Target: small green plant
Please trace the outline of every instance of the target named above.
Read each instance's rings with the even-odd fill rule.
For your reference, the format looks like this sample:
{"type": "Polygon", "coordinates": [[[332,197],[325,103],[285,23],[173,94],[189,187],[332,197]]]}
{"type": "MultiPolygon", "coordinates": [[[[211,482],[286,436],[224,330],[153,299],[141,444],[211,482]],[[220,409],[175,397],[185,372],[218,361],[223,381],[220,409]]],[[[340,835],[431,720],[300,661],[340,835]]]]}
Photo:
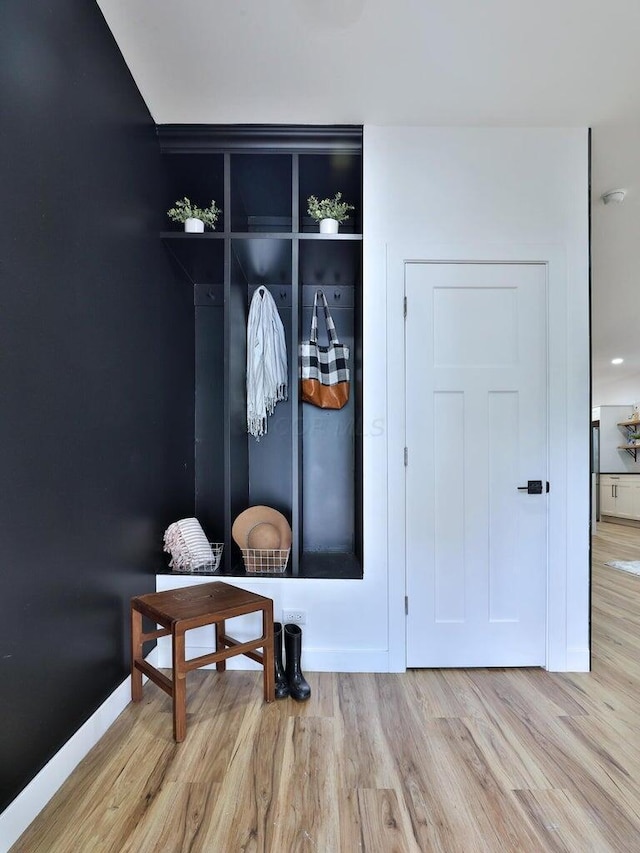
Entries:
{"type": "Polygon", "coordinates": [[[175,206],[168,210],[167,214],[171,220],[178,222],[183,223],[190,218],[195,218],[200,219],[205,225],[214,229],[221,211],[212,199],[211,205],[207,208],[201,208],[194,204],[188,197],[185,197],[175,202],[175,206]]]}
{"type": "Polygon", "coordinates": [[[640,440],[640,432],[633,432],[628,436],[629,440],[640,440]]]}
{"type": "Polygon", "coordinates": [[[342,222],[349,218],[348,211],[355,209],[353,205],[341,201],[342,196],[342,192],[337,192],[334,198],[327,198],[320,200],[312,194],[308,199],[308,213],[314,220],[319,221],[329,218],[342,222]]]}

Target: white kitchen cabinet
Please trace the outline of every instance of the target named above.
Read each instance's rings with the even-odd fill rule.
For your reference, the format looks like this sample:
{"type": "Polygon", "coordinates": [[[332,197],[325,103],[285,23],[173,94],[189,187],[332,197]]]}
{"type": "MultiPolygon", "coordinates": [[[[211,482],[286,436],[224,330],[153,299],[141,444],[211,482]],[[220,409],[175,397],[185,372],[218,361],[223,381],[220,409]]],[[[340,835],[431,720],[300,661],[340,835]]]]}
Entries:
{"type": "Polygon", "coordinates": [[[600,511],[601,515],[616,515],[615,485],[609,476],[600,475],[600,511]]]}
{"type": "Polygon", "coordinates": [[[640,520],[640,475],[600,475],[600,511],[601,515],[640,520]]]}

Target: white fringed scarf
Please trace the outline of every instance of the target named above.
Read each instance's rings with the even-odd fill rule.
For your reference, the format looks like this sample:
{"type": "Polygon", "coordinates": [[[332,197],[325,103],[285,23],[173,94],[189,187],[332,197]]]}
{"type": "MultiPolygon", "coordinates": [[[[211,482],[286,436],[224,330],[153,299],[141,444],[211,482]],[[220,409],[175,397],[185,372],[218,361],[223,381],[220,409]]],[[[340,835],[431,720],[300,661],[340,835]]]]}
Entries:
{"type": "Polygon", "coordinates": [[[259,287],[255,292],[250,305],[247,329],[247,367],[246,374],[247,396],[247,428],[249,433],[258,439],[267,432],[267,415],[273,414],[277,401],[287,400],[287,358],[284,328],[272,296],[265,287],[259,287]]]}

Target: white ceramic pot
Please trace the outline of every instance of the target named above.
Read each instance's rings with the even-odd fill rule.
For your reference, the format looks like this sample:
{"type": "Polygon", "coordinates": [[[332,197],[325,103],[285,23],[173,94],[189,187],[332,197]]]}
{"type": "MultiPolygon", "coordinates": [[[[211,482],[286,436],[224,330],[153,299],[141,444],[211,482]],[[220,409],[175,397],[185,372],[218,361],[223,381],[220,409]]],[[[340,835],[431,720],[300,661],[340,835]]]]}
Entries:
{"type": "Polygon", "coordinates": [[[187,218],[184,223],[184,228],[185,232],[200,233],[204,232],[204,222],[197,218],[187,218]]]}
{"type": "Polygon", "coordinates": [[[329,234],[337,234],[339,229],[339,223],[336,219],[328,218],[320,221],[319,227],[320,233],[329,234]]]}

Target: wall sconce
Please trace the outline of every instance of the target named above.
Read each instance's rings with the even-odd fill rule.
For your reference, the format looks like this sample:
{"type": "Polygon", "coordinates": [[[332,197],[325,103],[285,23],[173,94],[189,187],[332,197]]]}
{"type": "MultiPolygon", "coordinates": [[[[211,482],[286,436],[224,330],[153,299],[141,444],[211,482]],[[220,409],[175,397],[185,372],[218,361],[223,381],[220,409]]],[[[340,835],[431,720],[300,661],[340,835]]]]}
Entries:
{"type": "Polygon", "coordinates": [[[623,189],[614,189],[606,192],[602,194],[601,199],[605,205],[612,203],[621,203],[624,199],[627,192],[623,189]]]}

